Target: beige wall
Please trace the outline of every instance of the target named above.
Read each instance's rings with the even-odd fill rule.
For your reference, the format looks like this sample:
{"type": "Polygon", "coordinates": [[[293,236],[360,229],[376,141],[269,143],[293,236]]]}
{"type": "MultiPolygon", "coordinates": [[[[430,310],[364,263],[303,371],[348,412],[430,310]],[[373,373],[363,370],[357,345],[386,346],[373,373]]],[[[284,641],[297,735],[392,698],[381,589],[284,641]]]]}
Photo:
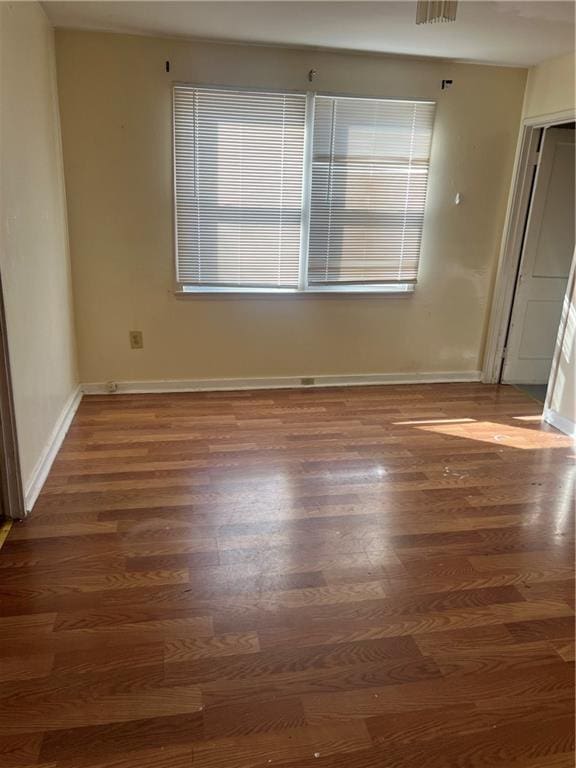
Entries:
{"type": "Polygon", "coordinates": [[[528,75],[523,112],[524,117],[536,117],[542,115],[550,115],[570,109],[574,109],[575,95],[575,54],[573,53],[546,61],[537,66],[530,69],[528,75]]]}
{"type": "Polygon", "coordinates": [[[99,33],[61,31],[57,33],[57,53],[72,256],[74,273],[81,380],[85,382],[336,374],[439,372],[472,372],[480,367],[492,279],[504,216],[526,76],[524,70],[372,56],[201,43],[99,33]],[[404,299],[344,297],[212,297],[176,298],[173,293],[172,174],[171,161],[171,83],[175,80],[199,83],[305,89],[309,68],[318,69],[317,90],[388,97],[426,98],[438,101],[420,276],[415,296],[404,299]],[[144,331],[144,350],[129,350],[128,330],[144,331]],[[453,78],[453,89],[441,92],[441,79],[453,78]],[[463,196],[460,207],[452,203],[457,191],[463,196]],[[165,73],[165,60],[171,60],[171,73],[165,73]]]}
{"type": "Polygon", "coordinates": [[[36,3],[0,3],[0,265],[5,300],[18,434],[24,486],[28,486],[62,410],[77,385],[66,223],[66,212],[59,125],[53,33],[40,5],[36,3]]]}

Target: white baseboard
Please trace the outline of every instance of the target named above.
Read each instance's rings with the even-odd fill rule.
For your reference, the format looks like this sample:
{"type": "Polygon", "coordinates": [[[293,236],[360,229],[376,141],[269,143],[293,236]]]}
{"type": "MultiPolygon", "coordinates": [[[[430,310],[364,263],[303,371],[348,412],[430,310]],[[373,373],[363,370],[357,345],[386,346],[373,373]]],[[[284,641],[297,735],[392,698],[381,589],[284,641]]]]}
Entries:
{"type": "Polygon", "coordinates": [[[138,394],[208,391],[224,391],[264,389],[302,388],[342,386],[356,386],[398,384],[480,382],[481,371],[461,372],[397,373],[333,376],[329,375],[238,379],[157,380],[84,383],[82,387],[83,394],[138,394]]]}
{"type": "Polygon", "coordinates": [[[544,412],[543,417],[544,421],[570,437],[576,437],[576,424],[570,420],[562,416],[557,412],[547,407],[544,412]]]}
{"type": "Polygon", "coordinates": [[[47,477],[54,460],[59,450],[81,401],[83,394],[82,387],[78,386],[70,396],[64,406],[48,439],[40,457],[24,490],[25,509],[27,513],[31,511],[38,497],[47,477]]]}

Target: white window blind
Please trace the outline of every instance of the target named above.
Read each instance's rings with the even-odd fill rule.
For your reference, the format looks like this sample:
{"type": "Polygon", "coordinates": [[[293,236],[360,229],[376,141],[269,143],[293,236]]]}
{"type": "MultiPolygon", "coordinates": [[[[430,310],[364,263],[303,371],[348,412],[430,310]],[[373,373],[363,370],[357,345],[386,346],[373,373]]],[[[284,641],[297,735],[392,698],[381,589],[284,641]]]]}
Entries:
{"type": "Polygon", "coordinates": [[[435,103],[316,96],[315,103],[312,166],[312,183],[308,264],[308,284],[320,285],[412,283],[416,281],[423,223],[435,103]]]}
{"type": "Polygon", "coordinates": [[[299,279],[300,239],[302,211],[303,170],[306,96],[300,95],[208,89],[179,85],[174,87],[174,119],[177,279],[180,284],[189,285],[244,287],[297,287],[299,279]]]}
{"type": "Polygon", "coordinates": [[[252,92],[178,85],[174,86],[174,150],[177,280],[182,290],[240,290],[313,291],[410,290],[418,271],[435,103],[266,92],[252,92]]]}

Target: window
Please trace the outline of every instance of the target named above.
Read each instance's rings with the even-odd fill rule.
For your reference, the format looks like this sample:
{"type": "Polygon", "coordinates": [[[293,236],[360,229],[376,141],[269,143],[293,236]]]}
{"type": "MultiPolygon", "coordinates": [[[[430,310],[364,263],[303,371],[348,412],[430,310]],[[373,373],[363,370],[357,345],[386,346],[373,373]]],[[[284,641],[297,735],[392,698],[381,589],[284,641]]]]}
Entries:
{"type": "Polygon", "coordinates": [[[302,208],[303,162],[306,98],[302,95],[236,92],[176,86],[174,96],[176,217],[177,225],[177,278],[179,283],[201,286],[291,288],[298,286],[302,208]]]}
{"type": "Polygon", "coordinates": [[[283,93],[253,92],[177,85],[174,89],[174,137],[177,279],[182,292],[209,291],[407,291],[416,283],[423,222],[434,109],[434,103],[283,93]]]}
{"type": "Polygon", "coordinates": [[[408,284],[416,281],[424,212],[433,113],[434,105],[410,102],[316,96],[315,103],[312,165],[312,185],[308,272],[309,285],[408,284]]]}

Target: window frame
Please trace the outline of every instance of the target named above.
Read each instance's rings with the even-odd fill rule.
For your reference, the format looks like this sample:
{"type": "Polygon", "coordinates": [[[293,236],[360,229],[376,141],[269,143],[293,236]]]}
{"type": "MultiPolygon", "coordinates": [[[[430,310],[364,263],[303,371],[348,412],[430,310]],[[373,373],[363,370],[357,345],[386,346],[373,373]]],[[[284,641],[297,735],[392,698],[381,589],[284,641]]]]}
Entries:
{"type": "MultiPolygon", "coordinates": [[[[357,95],[339,92],[224,85],[173,81],[171,85],[172,113],[172,178],[173,292],[178,298],[209,297],[246,297],[299,296],[348,297],[387,296],[393,298],[410,297],[415,291],[417,282],[403,283],[376,283],[308,285],[308,252],[310,225],[313,158],[314,114],[316,97],[407,103],[433,104],[437,108],[437,101],[423,98],[391,98],[380,96],[357,95]],[[306,101],[304,138],[302,215],[300,237],[299,282],[296,288],[239,286],[223,286],[182,283],[177,280],[178,246],[176,186],[176,144],[175,91],[177,86],[190,88],[252,93],[281,94],[305,96],[306,101]]],[[[435,111],[432,127],[432,143],[434,137],[435,111]]],[[[425,206],[428,202],[426,191],[425,206]]],[[[424,222],[427,215],[424,209],[424,222]]]]}

